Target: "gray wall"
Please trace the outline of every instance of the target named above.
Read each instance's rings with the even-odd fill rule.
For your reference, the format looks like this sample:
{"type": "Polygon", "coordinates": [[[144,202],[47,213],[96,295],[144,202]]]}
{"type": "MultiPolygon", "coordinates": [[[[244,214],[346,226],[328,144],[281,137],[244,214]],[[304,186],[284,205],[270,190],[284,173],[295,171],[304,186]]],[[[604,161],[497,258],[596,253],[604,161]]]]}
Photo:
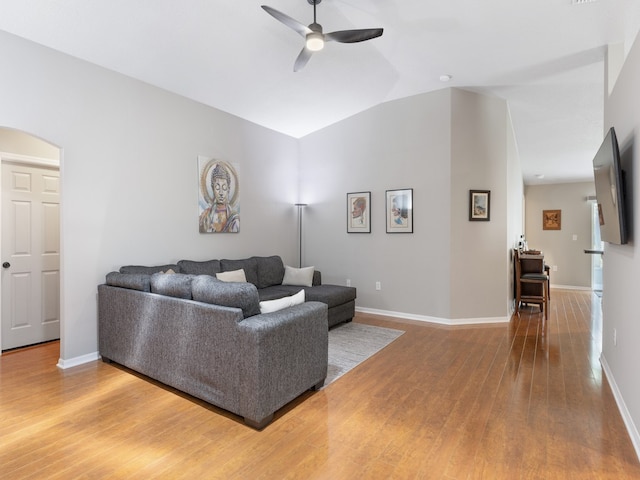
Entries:
{"type": "Polygon", "coordinates": [[[383,104],[298,141],[205,106],[2,32],[0,32],[0,55],[7,67],[0,79],[0,126],[26,131],[61,148],[62,198],[62,360],[94,354],[97,346],[95,289],[106,273],[128,263],[152,264],[175,261],[181,258],[203,259],[279,253],[289,265],[297,265],[296,202],[305,202],[305,262],[322,270],[325,282],[343,284],[349,278],[358,289],[358,306],[389,313],[396,312],[430,320],[508,320],[508,252],[513,236],[509,222],[518,215],[506,206],[507,199],[517,199],[520,186],[507,186],[520,172],[508,112],[502,100],[450,89],[383,104]],[[200,235],[197,226],[197,158],[200,154],[240,164],[242,223],[239,235],[200,235]],[[386,234],[384,218],[386,189],[414,188],[414,234],[386,234]],[[346,192],[372,191],[372,234],[346,234],[346,192]],[[468,222],[468,189],[489,189],[492,193],[491,222],[468,222]],[[375,291],[375,281],[382,283],[382,290],[375,291]]]}
{"type": "MultiPolygon", "coordinates": [[[[507,109],[504,101],[461,90],[447,89],[383,104],[301,139],[303,202],[310,204],[305,210],[305,264],[322,269],[325,280],[342,285],[349,279],[358,289],[357,307],[429,320],[472,321],[476,319],[506,320],[508,316],[508,245],[512,242],[507,229],[509,218],[506,203],[512,192],[507,186],[509,171],[520,172],[507,109]],[[414,188],[414,234],[387,234],[385,226],[385,190],[414,188]],[[346,234],[346,193],[372,191],[372,234],[346,234]],[[491,222],[468,222],[469,189],[492,190],[491,222]],[[377,281],[381,281],[381,291],[374,289],[377,281]]],[[[521,193],[521,176],[516,190],[521,193]]]]}
{"type": "Polygon", "coordinates": [[[558,270],[550,272],[552,285],[571,287],[591,288],[591,256],[584,253],[585,249],[591,249],[591,213],[592,203],[585,199],[596,194],[593,182],[576,183],[527,186],[525,190],[526,220],[525,234],[530,248],[541,250],[545,256],[545,263],[550,266],[556,266],[558,270]],[[542,230],[542,210],[561,210],[561,230],[542,230]]]}
{"type": "Polygon", "coordinates": [[[522,172],[518,154],[512,122],[508,121],[507,149],[507,155],[509,160],[507,164],[507,229],[506,246],[508,253],[509,260],[506,266],[507,290],[506,294],[507,302],[507,307],[510,313],[515,310],[514,287],[514,270],[512,260],[512,249],[517,246],[520,236],[524,230],[524,186],[522,172]]]}
{"type": "Polygon", "coordinates": [[[635,244],[634,226],[639,225],[640,205],[640,170],[638,163],[640,156],[640,91],[640,43],[637,39],[628,55],[627,59],[609,98],[605,101],[605,131],[611,127],[615,127],[626,172],[628,219],[631,224],[629,244],[623,246],[606,244],[603,266],[603,347],[602,360],[637,450],[640,455],[640,436],[637,431],[640,426],[640,383],[638,379],[638,366],[640,362],[640,350],[636,342],[640,342],[640,321],[638,317],[638,297],[640,281],[640,256],[635,244]]]}
{"type": "Polygon", "coordinates": [[[235,258],[256,254],[280,254],[290,264],[296,261],[296,219],[294,206],[298,192],[298,148],[296,140],[262,128],[222,112],[45,48],[0,31],[0,56],[3,60],[3,73],[0,78],[0,125],[30,133],[61,148],[61,222],[62,260],[61,271],[62,361],[93,354],[97,351],[96,286],[103,281],[106,273],[126,263],[155,264],[181,259],[235,258]],[[241,233],[199,235],[197,217],[197,155],[212,157],[240,164],[241,185],[241,233]]]}
{"type": "Polygon", "coordinates": [[[451,278],[451,318],[504,317],[508,315],[505,293],[508,279],[504,271],[509,259],[507,244],[507,202],[508,194],[507,181],[509,157],[508,142],[510,132],[508,111],[504,100],[461,90],[452,90],[452,147],[451,232],[450,236],[451,252],[450,262],[451,278]],[[469,221],[469,190],[490,190],[490,221],[469,221]]]}
{"type": "Polygon", "coordinates": [[[306,263],[320,268],[328,282],[342,284],[348,279],[358,288],[358,306],[374,309],[445,318],[450,318],[451,190],[451,90],[442,90],[380,105],[337,124],[305,137],[301,141],[302,168],[303,174],[301,189],[307,203],[305,231],[306,263]],[[414,234],[387,234],[385,219],[385,190],[414,188],[414,234]],[[347,234],[346,193],[360,191],[372,191],[371,234],[347,234]],[[375,291],[375,281],[381,281],[382,290],[375,291]]]}

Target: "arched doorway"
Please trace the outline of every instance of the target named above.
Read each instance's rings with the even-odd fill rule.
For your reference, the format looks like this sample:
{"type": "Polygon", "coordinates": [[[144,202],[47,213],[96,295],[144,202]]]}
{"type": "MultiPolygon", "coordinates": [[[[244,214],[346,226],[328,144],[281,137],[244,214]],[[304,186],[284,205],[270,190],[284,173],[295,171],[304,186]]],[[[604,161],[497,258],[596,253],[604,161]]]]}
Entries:
{"type": "Polygon", "coordinates": [[[14,129],[0,127],[0,158],[2,162],[2,217],[2,233],[0,244],[2,254],[1,309],[0,350],[12,349],[60,338],[60,239],[59,172],[61,152],[59,148],[30,134],[14,129]]]}

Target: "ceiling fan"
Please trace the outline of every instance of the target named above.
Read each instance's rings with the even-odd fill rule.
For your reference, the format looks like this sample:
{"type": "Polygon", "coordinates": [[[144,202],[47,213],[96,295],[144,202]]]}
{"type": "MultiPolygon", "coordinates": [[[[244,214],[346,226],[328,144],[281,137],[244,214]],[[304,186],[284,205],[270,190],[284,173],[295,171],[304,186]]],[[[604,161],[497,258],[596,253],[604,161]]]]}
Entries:
{"type": "Polygon", "coordinates": [[[324,47],[324,43],[330,41],[335,41],[343,43],[354,43],[369,40],[381,36],[383,32],[383,28],[360,29],[337,31],[324,34],[322,27],[316,20],[316,5],[320,4],[322,0],[307,0],[309,4],[313,5],[314,15],[313,22],[308,27],[285,14],[271,7],[264,5],[261,6],[265,11],[278,20],[298,33],[305,38],[305,44],[294,64],[294,71],[298,71],[304,67],[313,53],[320,50],[324,47]]]}

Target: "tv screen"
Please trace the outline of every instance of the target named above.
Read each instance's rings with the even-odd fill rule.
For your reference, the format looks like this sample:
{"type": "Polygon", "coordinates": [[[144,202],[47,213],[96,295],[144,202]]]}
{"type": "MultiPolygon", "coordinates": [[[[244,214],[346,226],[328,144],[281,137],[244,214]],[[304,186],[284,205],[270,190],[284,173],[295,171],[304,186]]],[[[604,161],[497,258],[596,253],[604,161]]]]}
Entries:
{"type": "Polygon", "coordinates": [[[593,160],[594,176],[598,208],[601,237],[603,241],[615,244],[627,244],[627,237],[625,215],[625,191],[623,173],[620,162],[619,148],[614,128],[611,127],[593,160]]]}

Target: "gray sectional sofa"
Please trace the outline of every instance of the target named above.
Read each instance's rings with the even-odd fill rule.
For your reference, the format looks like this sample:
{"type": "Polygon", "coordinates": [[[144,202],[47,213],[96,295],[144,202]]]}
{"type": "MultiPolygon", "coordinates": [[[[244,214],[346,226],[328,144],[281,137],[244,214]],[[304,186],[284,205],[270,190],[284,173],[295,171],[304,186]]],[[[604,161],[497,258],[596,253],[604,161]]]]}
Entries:
{"type": "Polygon", "coordinates": [[[98,316],[99,350],[103,360],[115,362],[241,416],[248,425],[261,430],[273,419],[274,412],[307,390],[322,386],[327,373],[329,316],[333,311],[333,324],[353,318],[355,288],[321,285],[319,272],[314,272],[313,286],[282,285],[285,268],[279,256],[239,260],[183,261],[174,264],[151,267],[127,266],[107,275],[105,284],[98,286],[98,316]],[[271,313],[260,313],[262,302],[289,296],[305,289],[306,301],[271,313]],[[244,270],[247,282],[224,282],[215,278],[216,273],[235,271],[244,270]]]}
{"type": "Polygon", "coordinates": [[[233,271],[240,269],[244,270],[247,282],[253,284],[257,288],[260,301],[276,299],[294,294],[304,288],[306,301],[318,301],[328,305],[328,324],[330,328],[338,323],[351,321],[355,313],[356,288],[350,287],[326,284],[322,284],[321,277],[321,272],[315,270],[311,286],[289,285],[282,285],[285,274],[285,266],[280,256],[273,256],[255,256],[243,259],[216,259],[204,261],[181,260],[176,263],[156,266],[144,266],[132,265],[120,267],[119,273],[126,274],[150,274],[169,270],[182,274],[215,276],[219,273],[233,271]]]}

